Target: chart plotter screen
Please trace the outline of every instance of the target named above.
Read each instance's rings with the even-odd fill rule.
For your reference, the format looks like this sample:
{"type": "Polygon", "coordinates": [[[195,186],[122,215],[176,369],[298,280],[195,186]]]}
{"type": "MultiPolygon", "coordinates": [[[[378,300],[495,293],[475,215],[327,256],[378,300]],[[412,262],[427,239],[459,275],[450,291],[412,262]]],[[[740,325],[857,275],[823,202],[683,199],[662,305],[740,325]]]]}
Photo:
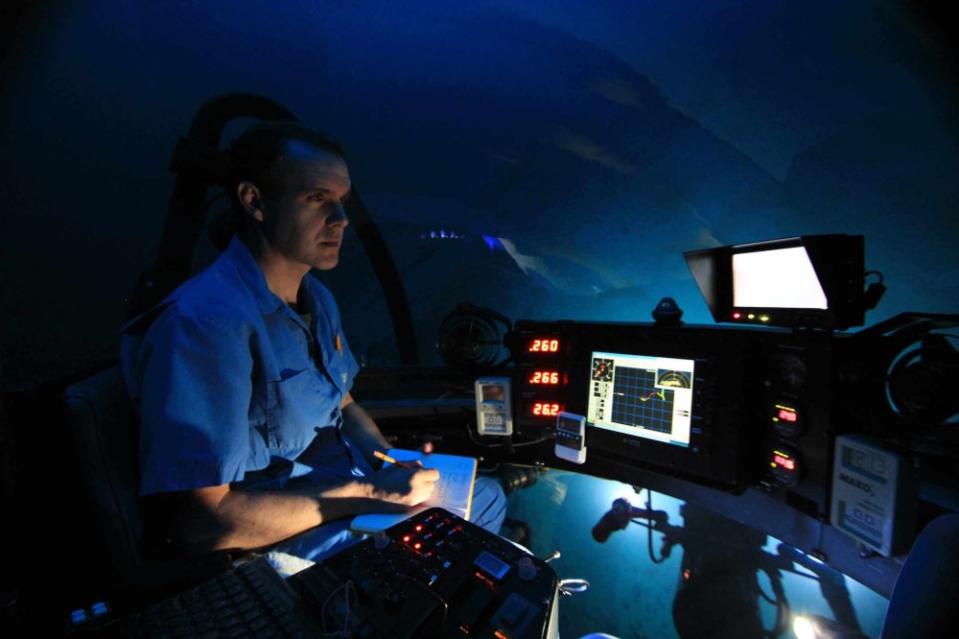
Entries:
{"type": "Polygon", "coordinates": [[[689,447],[694,375],[694,360],[603,352],[592,352],[589,382],[587,422],[595,427],[684,447],[689,447]]]}

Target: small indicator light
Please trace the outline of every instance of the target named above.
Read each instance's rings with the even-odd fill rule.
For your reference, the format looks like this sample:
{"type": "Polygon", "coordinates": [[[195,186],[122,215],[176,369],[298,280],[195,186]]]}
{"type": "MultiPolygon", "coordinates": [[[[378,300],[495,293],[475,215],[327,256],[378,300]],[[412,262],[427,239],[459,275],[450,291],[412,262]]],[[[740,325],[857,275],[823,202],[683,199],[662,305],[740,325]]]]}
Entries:
{"type": "Polygon", "coordinates": [[[754,313],[749,313],[746,317],[750,320],[754,320],[756,316],[755,315],[754,313]]]}
{"type": "Polygon", "coordinates": [[[768,315],[762,315],[758,318],[763,322],[768,322],[770,318],[769,317],[768,315]]]}
{"type": "Polygon", "coordinates": [[[778,413],[778,418],[784,421],[794,423],[796,422],[798,418],[796,413],[794,411],[790,411],[786,409],[780,409],[778,413]]]}
{"type": "Polygon", "coordinates": [[[739,312],[734,312],[732,315],[733,319],[738,320],[742,318],[742,314],[739,312]]]}
{"type": "Polygon", "coordinates": [[[773,459],[775,464],[786,469],[791,471],[795,469],[795,461],[787,457],[783,456],[779,454],[775,454],[773,459]]]}
{"type": "Polygon", "coordinates": [[[420,531],[423,529],[423,525],[419,524],[421,525],[417,525],[415,528],[416,531],[420,531]]]}
{"type": "Polygon", "coordinates": [[[419,550],[422,546],[422,544],[418,542],[414,544],[414,549],[415,549],[419,550]]]}

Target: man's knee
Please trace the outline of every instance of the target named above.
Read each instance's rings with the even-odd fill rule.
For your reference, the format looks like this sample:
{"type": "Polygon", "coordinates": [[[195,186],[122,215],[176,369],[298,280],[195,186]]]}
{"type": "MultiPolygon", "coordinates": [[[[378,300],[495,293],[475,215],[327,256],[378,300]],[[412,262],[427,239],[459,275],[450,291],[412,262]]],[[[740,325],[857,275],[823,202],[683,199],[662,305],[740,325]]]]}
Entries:
{"type": "Polygon", "coordinates": [[[495,478],[487,477],[478,477],[474,488],[471,521],[476,524],[494,533],[498,533],[505,517],[507,504],[507,498],[499,482],[495,478]]]}
{"type": "Polygon", "coordinates": [[[314,562],[340,551],[359,541],[363,537],[351,531],[349,527],[350,519],[331,522],[315,527],[276,545],[274,549],[314,562]]]}

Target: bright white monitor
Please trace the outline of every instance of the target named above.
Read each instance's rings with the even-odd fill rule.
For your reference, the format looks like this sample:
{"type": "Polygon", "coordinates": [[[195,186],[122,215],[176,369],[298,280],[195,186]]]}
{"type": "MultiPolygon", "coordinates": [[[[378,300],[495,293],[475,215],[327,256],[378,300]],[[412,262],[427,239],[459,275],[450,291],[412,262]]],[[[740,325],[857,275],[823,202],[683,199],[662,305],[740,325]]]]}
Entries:
{"type": "Polygon", "coordinates": [[[738,308],[787,308],[828,309],[826,296],[808,255],[804,247],[792,247],[772,250],[737,253],[732,254],[733,294],[733,307],[738,308]]]}

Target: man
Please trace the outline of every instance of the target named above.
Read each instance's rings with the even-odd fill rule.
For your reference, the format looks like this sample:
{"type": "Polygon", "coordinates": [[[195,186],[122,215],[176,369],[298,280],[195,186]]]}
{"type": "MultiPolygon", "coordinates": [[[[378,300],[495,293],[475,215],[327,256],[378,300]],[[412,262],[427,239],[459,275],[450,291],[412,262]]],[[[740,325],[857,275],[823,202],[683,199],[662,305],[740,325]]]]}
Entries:
{"type": "MultiPolygon", "coordinates": [[[[338,310],[330,292],[308,272],[335,268],[348,221],[343,208],[351,188],[349,172],[338,145],[296,123],[257,124],[238,138],[229,151],[231,168],[230,193],[235,195],[240,230],[214,264],[178,288],[157,308],[131,322],[124,330],[122,361],[125,379],[141,419],[141,490],[152,529],[187,553],[225,548],[255,549],[274,545],[306,559],[317,559],[349,542],[348,519],[358,513],[401,510],[427,500],[439,478],[437,470],[390,467],[377,471],[372,452],[390,447],[371,418],[352,398],[349,391],[358,368],[342,332],[338,310]]],[[[502,490],[491,481],[480,481],[474,499],[474,521],[497,531],[506,510],[502,490]]]]}

